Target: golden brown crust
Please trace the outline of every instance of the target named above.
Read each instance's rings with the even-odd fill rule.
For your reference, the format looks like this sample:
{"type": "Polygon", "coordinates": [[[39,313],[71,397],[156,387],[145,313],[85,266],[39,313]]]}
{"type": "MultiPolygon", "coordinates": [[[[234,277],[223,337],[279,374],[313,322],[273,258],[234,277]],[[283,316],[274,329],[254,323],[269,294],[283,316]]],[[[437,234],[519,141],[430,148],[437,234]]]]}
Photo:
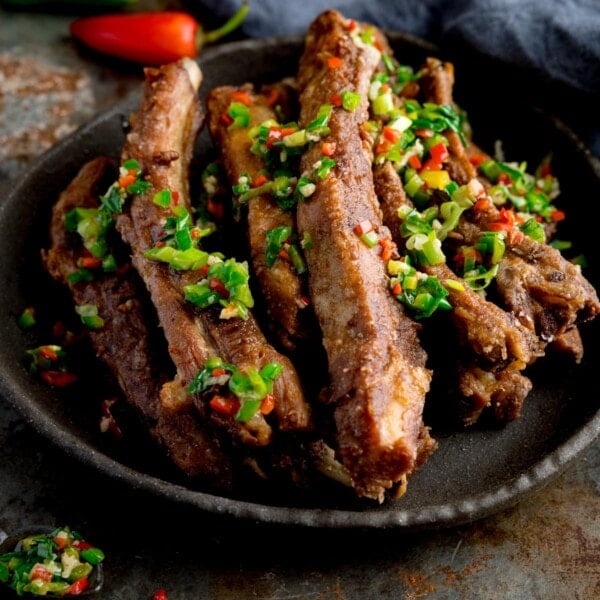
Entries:
{"type": "MultiPolygon", "coordinates": [[[[351,90],[360,94],[362,100],[355,112],[335,108],[329,122],[330,133],[324,141],[335,143],[335,166],[328,177],[316,183],[316,192],[297,207],[299,235],[309,234],[314,244],[307,253],[310,293],[321,328],[329,362],[330,388],[337,430],[337,448],[341,461],[351,474],[358,494],[382,500],[385,492],[415,468],[418,451],[418,439],[422,432],[422,411],[431,375],[425,366],[426,356],[417,338],[418,326],[404,314],[387,289],[384,263],[376,249],[368,248],[353,231],[358,223],[368,220],[385,236],[385,230],[373,186],[370,149],[360,130],[368,115],[367,92],[370,80],[379,60],[379,53],[375,48],[357,44],[351,36],[345,19],[336,11],[326,11],[309,28],[298,76],[301,109],[300,125],[305,126],[315,117],[320,106],[329,102],[332,95],[351,90]],[[342,61],[331,69],[330,58],[342,61]]],[[[302,170],[308,172],[321,157],[320,145],[316,144],[303,155],[302,170]]]]}
{"type": "MultiPolygon", "coordinates": [[[[283,347],[290,351],[296,350],[299,343],[318,337],[309,314],[313,311],[301,302],[306,295],[305,283],[289,261],[279,260],[269,267],[266,260],[267,232],[277,227],[286,226],[295,232],[296,228],[294,211],[281,209],[269,193],[254,196],[248,203],[246,210],[246,231],[253,270],[269,321],[283,347]]],[[[252,141],[248,134],[250,129],[269,120],[277,121],[277,115],[265,95],[255,93],[252,86],[247,85],[242,88],[224,86],[211,90],[207,96],[208,126],[220,152],[230,185],[236,185],[242,175],[247,175],[253,180],[267,168],[264,159],[251,151],[252,141]],[[232,95],[241,91],[246,92],[253,102],[248,108],[250,119],[248,127],[230,127],[222,118],[232,101],[232,95]]]]}

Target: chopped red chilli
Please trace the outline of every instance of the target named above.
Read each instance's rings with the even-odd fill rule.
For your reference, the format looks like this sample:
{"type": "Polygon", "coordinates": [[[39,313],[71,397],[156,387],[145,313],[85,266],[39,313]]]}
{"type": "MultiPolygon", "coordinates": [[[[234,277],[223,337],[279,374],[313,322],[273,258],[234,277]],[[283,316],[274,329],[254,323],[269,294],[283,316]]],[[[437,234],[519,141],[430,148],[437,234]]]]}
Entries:
{"type": "Polygon", "coordinates": [[[29,358],[29,372],[38,376],[49,385],[57,387],[64,387],[70,385],[78,380],[78,376],[70,370],[68,363],[68,358],[67,354],[60,345],[49,344],[40,346],[26,351],[29,358]]]}

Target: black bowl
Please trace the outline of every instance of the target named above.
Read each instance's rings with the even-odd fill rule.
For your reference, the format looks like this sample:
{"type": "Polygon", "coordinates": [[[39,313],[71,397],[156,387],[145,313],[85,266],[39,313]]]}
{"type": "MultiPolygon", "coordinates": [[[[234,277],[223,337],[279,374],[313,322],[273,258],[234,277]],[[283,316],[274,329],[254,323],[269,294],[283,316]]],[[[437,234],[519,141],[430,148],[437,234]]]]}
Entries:
{"type": "MultiPolygon", "coordinates": [[[[335,495],[305,501],[297,496],[223,497],[197,489],[167,468],[153,453],[115,445],[99,434],[96,414],[87,406],[35,380],[23,367],[23,357],[32,340],[17,327],[17,315],[30,303],[43,297],[50,305],[60,303],[40,267],[39,249],[47,243],[47,228],[51,205],[85,161],[100,154],[118,157],[129,113],[137,106],[137,93],[92,121],[43,155],[21,179],[0,207],[0,263],[2,311],[0,315],[0,390],[39,432],[84,463],[141,491],[209,513],[275,524],[339,528],[393,528],[404,531],[447,526],[468,522],[508,507],[552,480],[596,440],[600,429],[600,398],[586,390],[593,389],[599,350],[597,321],[581,328],[587,352],[578,366],[565,359],[546,359],[533,366],[530,373],[535,387],[527,399],[520,419],[502,428],[482,425],[461,430],[440,426],[432,430],[440,446],[425,466],[410,479],[407,494],[400,499],[379,505],[335,495]]],[[[528,97],[508,98],[500,93],[483,93],[482,78],[456,65],[457,85],[456,100],[467,110],[474,130],[474,140],[490,151],[496,139],[501,139],[507,159],[535,163],[550,151],[563,189],[561,205],[569,217],[559,236],[573,240],[575,251],[594,259],[599,203],[589,201],[600,195],[600,167],[587,149],[564,124],[528,102],[528,97]]],[[[204,75],[202,95],[214,85],[273,81],[294,74],[302,47],[302,39],[296,37],[236,42],[209,50],[199,59],[204,75]]],[[[427,55],[439,54],[435,47],[407,35],[389,34],[398,59],[417,67],[427,55]]],[[[598,289],[598,264],[592,264],[585,273],[598,289]]],[[[206,131],[198,140],[198,154],[210,151],[206,131]]]]}

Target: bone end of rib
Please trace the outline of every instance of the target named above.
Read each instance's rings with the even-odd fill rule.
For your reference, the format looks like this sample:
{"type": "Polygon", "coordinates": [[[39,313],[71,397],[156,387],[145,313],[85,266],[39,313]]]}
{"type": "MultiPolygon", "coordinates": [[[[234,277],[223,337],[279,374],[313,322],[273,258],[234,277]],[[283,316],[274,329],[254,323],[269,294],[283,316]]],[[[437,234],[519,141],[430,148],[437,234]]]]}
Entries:
{"type": "Polygon", "coordinates": [[[191,83],[194,89],[198,90],[202,81],[202,73],[200,69],[198,64],[193,59],[185,57],[180,61],[183,67],[187,72],[191,83]]]}

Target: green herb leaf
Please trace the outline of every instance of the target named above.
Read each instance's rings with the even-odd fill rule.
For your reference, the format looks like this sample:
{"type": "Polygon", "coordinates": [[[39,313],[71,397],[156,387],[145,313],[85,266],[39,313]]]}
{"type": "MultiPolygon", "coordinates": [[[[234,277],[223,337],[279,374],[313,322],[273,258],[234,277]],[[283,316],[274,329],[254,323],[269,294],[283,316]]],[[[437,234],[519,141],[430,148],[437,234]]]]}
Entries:
{"type": "Polygon", "coordinates": [[[265,251],[266,264],[270,268],[274,265],[284,244],[290,237],[292,233],[291,227],[287,226],[279,226],[269,230],[266,234],[266,239],[267,243],[265,251]]]}

